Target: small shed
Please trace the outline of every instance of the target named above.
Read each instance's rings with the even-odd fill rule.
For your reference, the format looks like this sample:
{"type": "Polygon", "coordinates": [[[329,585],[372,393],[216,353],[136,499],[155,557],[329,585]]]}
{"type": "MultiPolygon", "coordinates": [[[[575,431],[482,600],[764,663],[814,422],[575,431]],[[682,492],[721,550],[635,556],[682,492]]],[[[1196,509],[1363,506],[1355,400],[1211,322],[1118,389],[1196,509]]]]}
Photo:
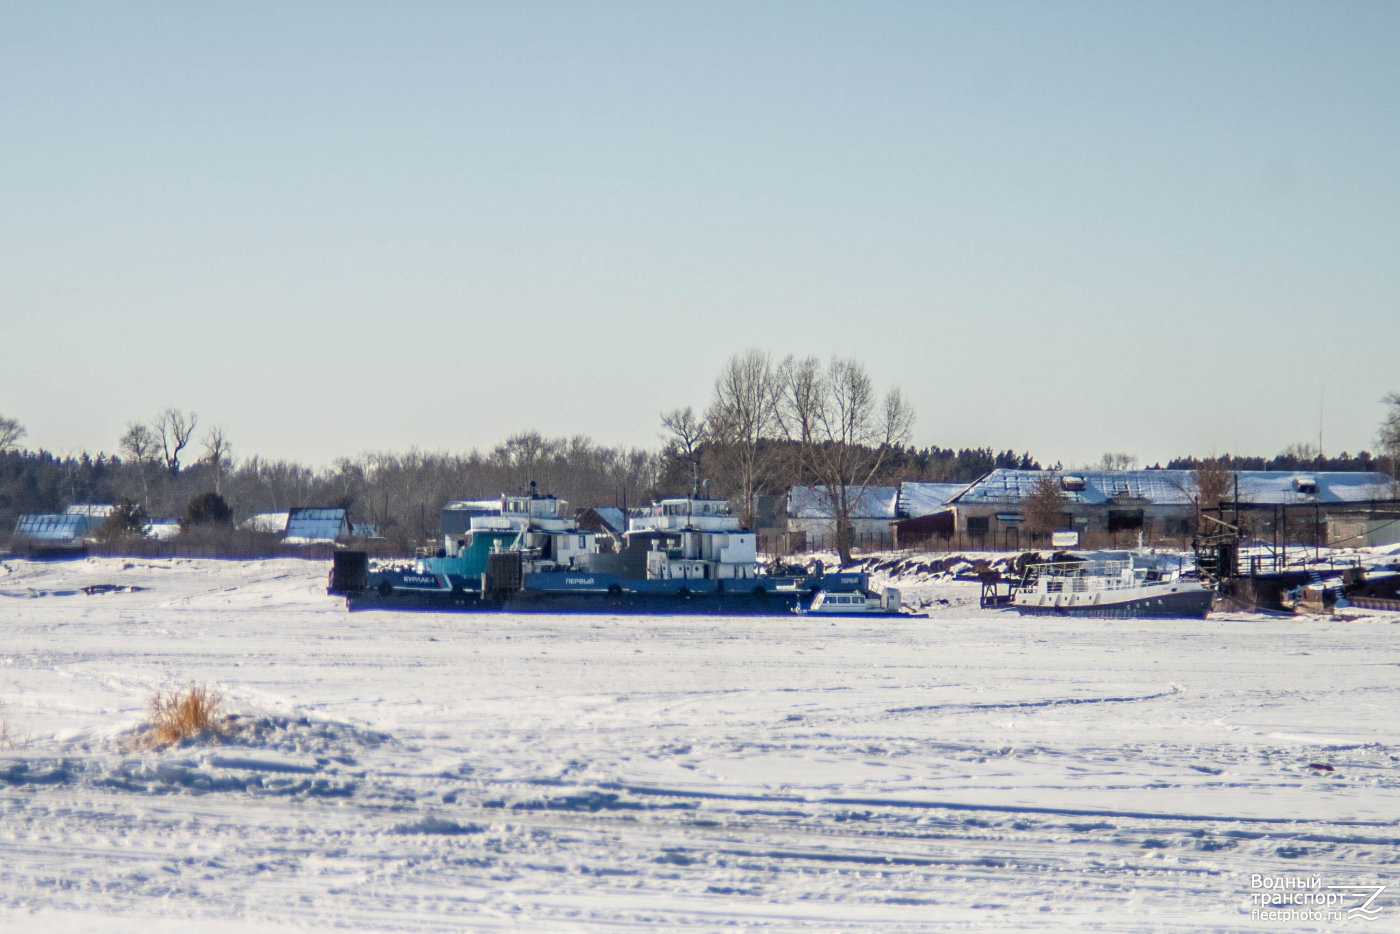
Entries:
{"type": "Polygon", "coordinates": [[[351,538],[351,528],[344,507],[299,507],[289,510],[284,537],[284,541],[290,544],[305,544],[344,541],[351,538]]]}

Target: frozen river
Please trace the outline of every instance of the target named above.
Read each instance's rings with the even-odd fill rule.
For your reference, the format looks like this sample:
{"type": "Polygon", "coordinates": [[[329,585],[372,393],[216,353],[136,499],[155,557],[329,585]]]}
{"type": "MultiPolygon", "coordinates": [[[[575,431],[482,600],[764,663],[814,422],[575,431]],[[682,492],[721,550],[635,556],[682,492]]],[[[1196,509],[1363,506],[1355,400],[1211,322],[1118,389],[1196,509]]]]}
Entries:
{"type": "Polygon", "coordinates": [[[0,565],[0,712],[13,748],[0,752],[0,922],[39,931],[348,929],[381,931],[726,929],[1215,931],[1400,929],[1400,617],[1375,614],[1347,621],[1217,617],[1204,621],[1034,620],[975,608],[975,584],[931,586],[934,616],[870,620],[348,613],[324,592],[325,563],[92,560],[0,565]],[[151,694],[199,682],[218,691],[240,727],[231,741],[144,752],[130,743],[151,694]],[[1257,916],[1296,894],[1330,896],[1339,918],[1257,916]],[[91,584],[136,588],[87,596],[91,584]]]}

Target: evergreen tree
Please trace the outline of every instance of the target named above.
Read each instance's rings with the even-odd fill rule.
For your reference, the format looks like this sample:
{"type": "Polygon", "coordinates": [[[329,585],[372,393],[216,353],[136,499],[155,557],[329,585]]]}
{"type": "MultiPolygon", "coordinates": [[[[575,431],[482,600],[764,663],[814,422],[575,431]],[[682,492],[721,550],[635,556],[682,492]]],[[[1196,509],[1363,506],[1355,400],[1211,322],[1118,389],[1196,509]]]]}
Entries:
{"type": "Polygon", "coordinates": [[[188,530],[194,527],[214,525],[223,526],[231,526],[233,522],[233,513],[231,508],[220,494],[213,492],[206,492],[197,495],[190,500],[180,520],[182,530],[188,530]]]}
{"type": "Polygon", "coordinates": [[[145,538],[150,519],[141,505],[124,496],[113,509],[96,534],[98,540],[107,543],[116,543],[134,538],[145,538]]]}

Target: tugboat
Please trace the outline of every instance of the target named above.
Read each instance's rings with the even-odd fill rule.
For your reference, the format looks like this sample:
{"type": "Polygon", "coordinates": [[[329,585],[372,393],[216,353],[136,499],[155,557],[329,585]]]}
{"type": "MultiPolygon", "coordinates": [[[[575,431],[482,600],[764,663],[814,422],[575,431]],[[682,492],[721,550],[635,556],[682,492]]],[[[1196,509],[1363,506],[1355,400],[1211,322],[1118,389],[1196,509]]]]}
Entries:
{"type": "Polygon", "coordinates": [[[1183,576],[1179,562],[1174,566],[1162,555],[1124,551],[1102,551],[1082,553],[1065,553],[1060,560],[1028,565],[1011,598],[1012,605],[1023,614],[1118,618],[1147,618],[1151,617],[1204,618],[1213,605],[1214,592],[1198,579],[1183,576]]]}
{"type": "Polygon", "coordinates": [[[429,608],[467,611],[732,614],[767,615],[815,611],[827,615],[869,615],[873,612],[900,613],[901,603],[897,589],[874,595],[864,572],[767,575],[758,569],[756,532],[743,528],[725,501],[697,495],[660,500],[632,514],[618,554],[599,553],[594,534],[580,530],[562,501],[532,492],[527,496],[502,496],[499,502],[449,503],[443,512],[444,546],[436,555],[418,558],[414,563],[371,570],[364,552],[341,552],[335,556],[327,592],[345,596],[348,608],[429,608]],[[860,598],[836,602],[828,596],[838,593],[860,598]]]}

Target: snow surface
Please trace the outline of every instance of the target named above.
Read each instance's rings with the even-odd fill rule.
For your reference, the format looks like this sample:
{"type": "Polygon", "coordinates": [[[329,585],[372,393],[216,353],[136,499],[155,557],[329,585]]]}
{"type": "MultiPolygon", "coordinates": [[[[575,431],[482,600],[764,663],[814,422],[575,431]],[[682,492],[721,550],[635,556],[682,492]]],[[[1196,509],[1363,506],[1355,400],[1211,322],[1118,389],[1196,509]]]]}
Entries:
{"type": "Polygon", "coordinates": [[[868,620],[352,613],[323,592],[327,563],[287,559],[260,561],[90,559],[0,564],[0,721],[15,748],[0,752],[0,928],[30,931],[487,930],[972,930],[1214,931],[1400,929],[1400,721],[1400,614],[1360,613],[1338,619],[1213,616],[1205,621],[1051,620],[976,608],[977,586],[939,573],[895,579],[930,615],[868,620]],[[1377,922],[1252,919],[1254,876],[1319,878],[1322,885],[1388,885],[1377,922]],[[231,736],[154,752],[133,745],[150,696],[198,682],[217,690],[237,720],[231,736]]]}

